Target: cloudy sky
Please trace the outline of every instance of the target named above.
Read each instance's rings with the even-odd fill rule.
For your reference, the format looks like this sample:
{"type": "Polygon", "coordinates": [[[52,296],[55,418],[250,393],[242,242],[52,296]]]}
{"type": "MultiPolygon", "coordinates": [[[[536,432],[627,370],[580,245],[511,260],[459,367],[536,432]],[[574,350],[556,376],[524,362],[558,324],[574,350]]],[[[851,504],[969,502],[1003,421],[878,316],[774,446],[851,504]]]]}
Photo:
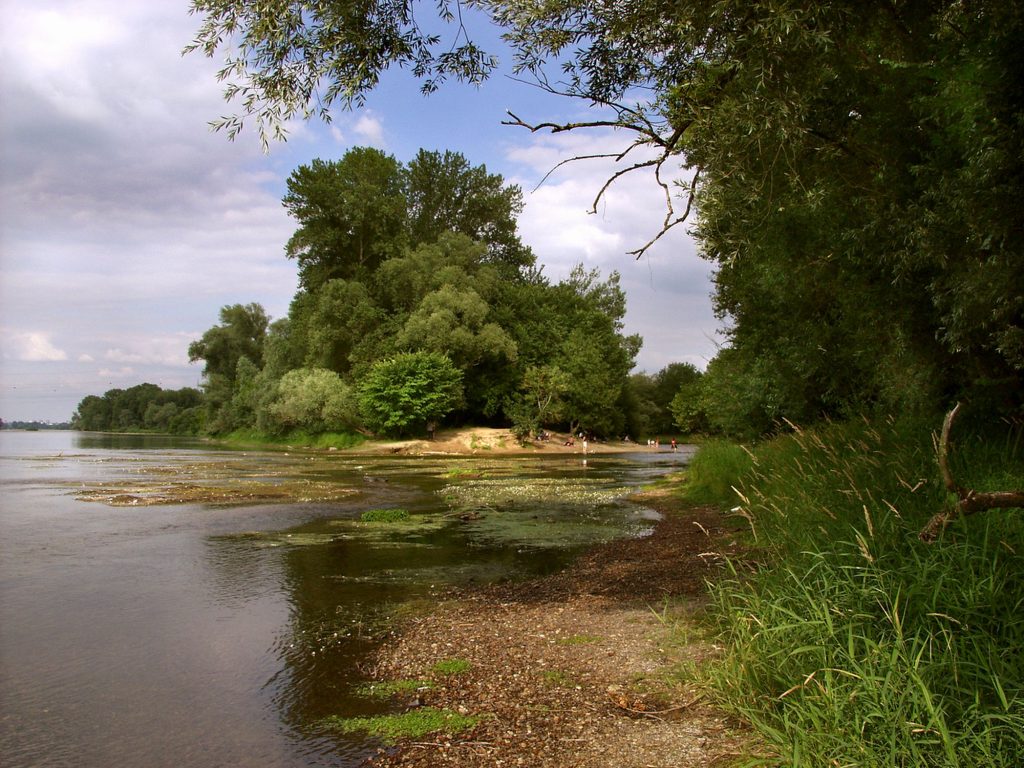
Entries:
{"type": "Polygon", "coordinates": [[[188,13],[188,0],[0,0],[0,256],[0,419],[66,421],[83,396],[147,381],[171,388],[197,385],[201,366],[187,363],[187,344],[217,322],[220,306],[259,301],[273,318],[284,316],[296,286],[296,266],[282,252],[294,227],[280,203],[290,172],[315,158],[338,159],[351,146],[370,145],[409,161],[419,148],[455,151],[522,186],[527,200],[519,229],[553,281],[566,276],[574,263],[620,273],[628,298],[627,331],[645,337],[637,369],[653,372],[676,360],[703,366],[714,353],[717,324],[710,309],[708,267],[679,227],[638,262],[626,254],[655,233],[664,215],[663,197],[649,175],[633,174],[612,188],[595,216],[586,212],[610,169],[600,163],[571,163],[537,186],[559,160],[623,145],[624,136],[540,135],[500,124],[508,109],[527,119],[574,118],[577,107],[499,74],[480,89],[453,84],[425,98],[407,72],[388,73],[363,110],[337,114],[332,125],[293,124],[289,140],[264,154],[255,132],[245,131],[234,143],[208,129],[208,121],[231,112],[213,75],[220,62],[181,53],[200,23],[188,13]]]}

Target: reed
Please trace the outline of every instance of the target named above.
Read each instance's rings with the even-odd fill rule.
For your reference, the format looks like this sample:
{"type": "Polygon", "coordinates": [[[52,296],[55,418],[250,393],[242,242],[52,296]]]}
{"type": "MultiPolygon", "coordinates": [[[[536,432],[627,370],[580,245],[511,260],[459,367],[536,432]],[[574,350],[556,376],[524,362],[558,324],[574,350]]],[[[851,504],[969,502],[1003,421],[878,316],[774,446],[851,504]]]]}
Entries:
{"type": "MultiPolygon", "coordinates": [[[[1024,510],[995,511],[956,521],[936,543],[924,544],[916,536],[924,522],[948,501],[936,468],[930,429],[919,424],[859,421],[794,432],[753,449],[746,471],[718,482],[735,487],[723,505],[738,505],[757,535],[758,565],[733,561],[725,578],[712,586],[715,625],[727,652],[708,674],[722,704],[751,723],[770,746],[773,754],[760,763],[797,766],[1021,766],[1024,759],[1024,510]]],[[[973,487],[1024,487],[1024,460],[1019,431],[999,439],[969,437],[959,441],[955,466],[973,487]]]]}

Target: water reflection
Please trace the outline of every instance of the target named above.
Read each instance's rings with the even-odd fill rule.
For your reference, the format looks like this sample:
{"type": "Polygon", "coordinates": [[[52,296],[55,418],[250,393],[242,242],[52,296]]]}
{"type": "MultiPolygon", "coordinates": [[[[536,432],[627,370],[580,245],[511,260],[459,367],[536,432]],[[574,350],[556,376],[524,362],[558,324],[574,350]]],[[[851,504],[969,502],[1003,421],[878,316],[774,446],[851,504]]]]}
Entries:
{"type": "Polygon", "coordinates": [[[590,458],[585,470],[579,460],[366,458],[218,452],[155,436],[62,435],[0,437],[0,752],[5,766],[267,766],[358,765],[372,745],[319,727],[324,716],[365,714],[386,706],[359,695],[363,664],[394,618],[420,601],[431,601],[450,584],[489,581],[556,569],[592,536],[638,532],[645,524],[642,511],[617,499],[631,486],[670,469],[683,457],[590,458]],[[354,489],[335,501],[216,507],[197,503],[138,508],[76,501],[68,486],[116,482],[128,477],[145,482],[184,470],[273,482],[300,478],[354,489]],[[391,527],[359,524],[359,513],[375,507],[400,507],[410,511],[414,524],[391,527]]]}

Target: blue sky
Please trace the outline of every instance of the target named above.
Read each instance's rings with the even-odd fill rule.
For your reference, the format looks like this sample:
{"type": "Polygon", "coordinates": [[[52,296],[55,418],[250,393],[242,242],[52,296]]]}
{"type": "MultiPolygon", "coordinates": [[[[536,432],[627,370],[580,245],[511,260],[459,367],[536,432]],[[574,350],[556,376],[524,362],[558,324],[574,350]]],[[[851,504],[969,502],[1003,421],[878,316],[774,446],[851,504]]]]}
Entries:
{"type": "Polygon", "coordinates": [[[220,62],[180,53],[200,24],[184,0],[0,0],[5,22],[0,33],[0,389],[0,419],[66,421],[83,396],[147,381],[171,388],[198,384],[201,366],[187,363],[187,344],[215,323],[223,305],[259,301],[274,318],[285,315],[296,284],[295,266],[282,252],[294,226],[279,202],[293,168],[317,158],[337,159],[351,146],[373,145],[407,162],[419,148],[454,150],[523,187],[526,205],[519,230],[553,281],[565,276],[575,263],[621,273],[628,300],[626,331],[645,337],[637,369],[653,372],[676,360],[703,366],[715,352],[717,323],[710,308],[708,270],[682,228],[676,228],[638,262],[625,253],[645,243],[664,218],[664,198],[649,174],[630,174],[610,190],[595,216],[586,212],[613,166],[599,161],[565,165],[538,187],[547,172],[563,158],[623,147],[626,136],[605,134],[541,135],[500,124],[510,109],[529,121],[584,117],[586,106],[550,96],[499,73],[479,89],[453,82],[426,98],[408,72],[389,71],[361,111],[337,112],[331,125],[293,123],[288,142],[273,144],[265,155],[254,131],[246,130],[234,143],[208,129],[207,122],[231,111],[214,76],[220,62]]]}

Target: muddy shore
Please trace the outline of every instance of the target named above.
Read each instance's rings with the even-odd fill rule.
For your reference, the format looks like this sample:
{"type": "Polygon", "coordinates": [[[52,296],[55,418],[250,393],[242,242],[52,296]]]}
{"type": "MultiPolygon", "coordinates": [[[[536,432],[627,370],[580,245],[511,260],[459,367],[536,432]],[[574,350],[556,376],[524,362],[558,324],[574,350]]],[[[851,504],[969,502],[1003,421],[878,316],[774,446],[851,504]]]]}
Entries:
{"type": "Polygon", "coordinates": [[[528,581],[453,592],[428,614],[410,620],[387,641],[371,663],[371,674],[377,681],[429,680],[429,687],[394,701],[402,709],[432,707],[478,718],[475,727],[455,734],[438,733],[383,748],[370,764],[378,768],[404,766],[531,766],[541,768],[627,768],[728,766],[750,751],[749,734],[710,704],[687,672],[718,653],[692,618],[704,605],[707,579],[714,578],[724,556],[737,548],[730,522],[711,508],[682,509],[672,493],[662,490],[641,495],[636,501],[660,510],[664,517],[650,537],[611,543],[594,548],[561,573],[528,581]],[[466,669],[456,674],[438,674],[438,663],[456,660],[466,669]]]}

